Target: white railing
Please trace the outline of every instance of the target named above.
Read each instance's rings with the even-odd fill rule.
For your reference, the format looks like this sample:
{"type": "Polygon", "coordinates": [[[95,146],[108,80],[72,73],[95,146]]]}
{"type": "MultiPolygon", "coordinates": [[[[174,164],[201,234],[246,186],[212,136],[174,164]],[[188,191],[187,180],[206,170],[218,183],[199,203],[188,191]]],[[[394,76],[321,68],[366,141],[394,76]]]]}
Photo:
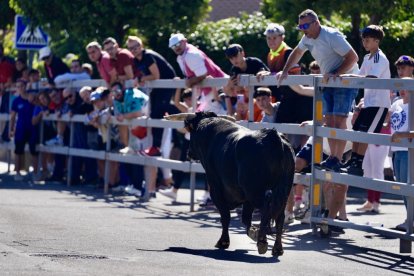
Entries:
{"type": "MultiPolygon", "coordinates": [[[[259,129],[265,127],[275,127],[278,131],[289,134],[314,135],[313,158],[313,163],[320,163],[322,154],[322,141],[323,137],[359,142],[405,147],[409,148],[409,174],[407,183],[393,182],[375,179],[371,179],[340,173],[328,172],[318,169],[312,165],[312,173],[307,175],[295,174],[295,182],[311,186],[311,226],[315,234],[318,224],[327,224],[369,232],[383,234],[400,239],[400,252],[411,252],[412,242],[414,238],[412,226],[414,190],[414,142],[403,139],[399,142],[391,142],[389,135],[358,132],[322,127],[322,96],[319,87],[345,87],[352,88],[403,89],[414,90],[414,80],[388,79],[348,78],[338,79],[334,82],[322,83],[320,76],[289,76],[283,83],[283,85],[301,84],[315,87],[314,108],[314,124],[310,126],[300,127],[294,124],[281,124],[259,123],[252,122],[253,112],[250,112],[249,122],[238,122],[251,129],[259,129]],[[378,227],[374,227],[336,220],[321,218],[322,192],[321,184],[326,181],[404,196],[408,197],[408,210],[407,214],[408,228],[406,233],[378,227]]],[[[62,147],[47,147],[40,145],[38,149],[42,152],[58,153],[68,155],[70,159],[74,156],[92,157],[106,161],[105,183],[104,192],[108,192],[108,161],[114,161],[161,167],[190,172],[190,181],[191,197],[190,211],[194,210],[195,173],[205,173],[200,164],[190,161],[180,161],[165,159],[158,157],[145,157],[136,155],[62,147]]],[[[146,118],[140,118],[128,122],[120,123],[113,119],[109,123],[114,124],[121,124],[138,125],[150,127],[175,128],[182,128],[184,123],[146,118]]],[[[276,84],[275,76],[268,76],[259,82],[254,76],[243,75],[240,79],[240,84],[249,88],[250,98],[252,98],[255,86],[271,86],[276,84]]],[[[185,80],[158,80],[147,82],[146,88],[185,88],[185,80]]],[[[202,84],[194,89],[193,96],[195,101],[200,87],[210,86],[215,87],[220,87],[226,84],[228,79],[223,78],[219,79],[206,79],[202,84]]],[[[62,120],[73,124],[77,122],[84,122],[85,116],[71,116],[65,115],[58,119],[55,115],[50,115],[44,120],[62,120]]],[[[85,85],[96,87],[105,84],[102,80],[73,81],[66,85],[74,87],[81,87],[85,85]]],[[[414,130],[414,109],[410,109],[410,130],[414,130]]],[[[1,113],[0,120],[8,120],[9,116],[1,113]]],[[[12,150],[10,146],[0,145],[1,149],[12,150]]],[[[253,101],[249,101],[249,110],[253,110],[253,101]]],[[[414,97],[410,98],[410,106],[414,106],[414,97]]],[[[68,172],[68,183],[70,183],[70,172],[68,172]]]]}

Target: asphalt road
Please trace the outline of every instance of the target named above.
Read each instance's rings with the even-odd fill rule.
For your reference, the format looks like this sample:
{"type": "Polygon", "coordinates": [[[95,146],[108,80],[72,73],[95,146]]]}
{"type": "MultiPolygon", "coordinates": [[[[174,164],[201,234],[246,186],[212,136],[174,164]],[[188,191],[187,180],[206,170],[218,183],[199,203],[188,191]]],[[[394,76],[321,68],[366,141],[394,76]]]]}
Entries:
{"type": "MultiPolygon", "coordinates": [[[[414,275],[414,254],[399,254],[399,241],[395,239],[348,229],[345,234],[329,239],[322,239],[312,234],[308,226],[296,222],[289,227],[283,238],[285,254],[277,259],[271,256],[270,249],[264,256],[257,253],[255,243],[246,236],[236,213],[233,213],[230,236],[231,240],[230,248],[225,251],[215,249],[214,245],[221,233],[219,217],[213,208],[200,209],[194,213],[189,213],[189,192],[186,188],[180,191],[177,205],[161,195],[147,203],[142,203],[130,196],[118,195],[106,195],[92,186],[70,187],[55,183],[33,185],[27,182],[14,182],[11,176],[5,173],[5,166],[1,163],[0,180],[0,275],[228,275],[401,275],[414,275]]],[[[357,222],[380,221],[389,228],[403,221],[404,211],[401,199],[387,196],[384,200],[381,215],[361,215],[354,210],[363,202],[364,191],[351,190],[348,208],[349,220],[357,222]]]]}

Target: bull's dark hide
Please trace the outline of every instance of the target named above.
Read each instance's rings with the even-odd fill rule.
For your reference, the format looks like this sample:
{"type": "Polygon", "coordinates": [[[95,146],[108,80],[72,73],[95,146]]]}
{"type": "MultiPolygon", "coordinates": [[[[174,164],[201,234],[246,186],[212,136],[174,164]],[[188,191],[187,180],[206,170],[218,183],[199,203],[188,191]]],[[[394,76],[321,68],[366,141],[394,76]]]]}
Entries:
{"type": "Polygon", "coordinates": [[[260,209],[262,217],[259,230],[256,236],[259,253],[264,254],[267,249],[266,233],[272,217],[276,222],[276,240],[272,251],[272,255],[283,255],[281,240],[284,220],[284,212],[288,196],[292,187],[294,172],[294,155],[291,147],[287,140],[274,129],[264,129],[253,131],[238,125],[211,112],[203,112],[187,116],[185,123],[185,127],[191,134],[189,154],[191,158],[199,160],[204,167],[212,199],[220,213],[223,230],[222,235],[215,247],[227,248],[230,242],[228,231],[230,219],[230,210],[243,204],[242,220],[251,235],[254,231],[251,225],[252,212],[255,208],[260,209]]]}

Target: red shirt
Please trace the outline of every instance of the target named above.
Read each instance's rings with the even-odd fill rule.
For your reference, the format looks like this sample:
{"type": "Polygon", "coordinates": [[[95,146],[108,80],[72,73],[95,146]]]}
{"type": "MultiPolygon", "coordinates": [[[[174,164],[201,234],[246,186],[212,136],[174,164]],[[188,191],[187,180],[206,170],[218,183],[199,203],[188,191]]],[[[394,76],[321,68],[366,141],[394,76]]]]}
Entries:
{"type": "Polygon", "coordinates": [[[108,84],[110,81],[110,75],[109,73],[112,69],[111,61],[110,57],[108,53],[104,51],[102,51],[102,54],[99,60],[99,61],[96,62],[97,68],[99,72],[101,78],[104,79],[108,84]]]}
{"type": "Polygon", "coordinates": [[[122,76],[126,74],[124,70],[125,66],[131,65],[131,67],[134,71],[134,60],[133,62],[134,57],[130,51],[126,49],[119,49],[116,55],[116,59],[110,59],[111,66],[116,69],[117,74],[122,76]]]}
{"type": "Polygon", "coordinates": [[[9,58],[4,57],[0,59],[0,83],[6,83],[9,81],[11,81],[15,68],[14,64],[7,59],[9,58]]]}

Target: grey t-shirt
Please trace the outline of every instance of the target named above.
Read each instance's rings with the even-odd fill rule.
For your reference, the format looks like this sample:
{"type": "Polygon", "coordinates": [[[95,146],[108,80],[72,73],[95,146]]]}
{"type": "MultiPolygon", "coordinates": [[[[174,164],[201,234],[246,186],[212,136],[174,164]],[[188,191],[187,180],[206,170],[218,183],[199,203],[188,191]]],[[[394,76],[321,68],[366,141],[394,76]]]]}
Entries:
{"type": "Polygon", "coordinates": [[[266,114],[263,110],[263,117],[261,121],[261,122],[274,123],[275,123],[276,119],[276,117],[279,105],[280,105],[280,102],[277,102],[271,105],[273,105],[273,114],[271,115],[266,114]]]}
{"type": "MultiPolygon", "coordinates": [[[[336,29],[324,26],[321,26],[321,31],[319,35],[316,39],[307,38],[304,34],[297,47],[303,51],[309,50],[313,57],[318,63],[320,66],[322,74],[329,73],[339,68],[345,58],[343,58],[353,47],[348,43],[343,34],[336,29]]],[[[346,73],[353,74],[358,74],[359,70],[356,62],[353,67],[346,73]]]]}

